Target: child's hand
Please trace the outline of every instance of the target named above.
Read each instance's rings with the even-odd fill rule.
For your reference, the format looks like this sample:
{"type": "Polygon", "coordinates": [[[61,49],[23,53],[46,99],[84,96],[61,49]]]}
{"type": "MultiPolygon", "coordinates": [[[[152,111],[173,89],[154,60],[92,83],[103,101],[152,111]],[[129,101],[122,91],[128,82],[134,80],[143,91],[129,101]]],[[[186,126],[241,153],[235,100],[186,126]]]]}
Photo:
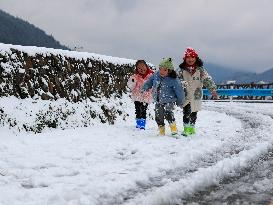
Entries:
{"type": "Polygon", "coordinates": [[[188,83],[187,81],[182,81],[182,86],[185,88],[187,88],[189,84],[188,83]]]}
{"type": "Polygon", "coordinates": [[[213,98],[217,100],[218,98],[217,90],[216,92],[215,90],[211,92],[213,98]]]}

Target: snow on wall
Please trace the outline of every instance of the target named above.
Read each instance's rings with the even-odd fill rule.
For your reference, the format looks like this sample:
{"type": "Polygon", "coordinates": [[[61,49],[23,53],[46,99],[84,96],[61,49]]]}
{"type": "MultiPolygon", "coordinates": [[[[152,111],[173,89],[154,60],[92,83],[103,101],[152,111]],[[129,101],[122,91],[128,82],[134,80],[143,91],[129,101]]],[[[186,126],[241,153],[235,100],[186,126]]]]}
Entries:
{"type": "Polygon", "coordinates": [[[27,131],[40,132],[47,127],[56,128],[58,127],[63,128],[88,126],[93,123],[91,119],[98,120],[102,123],[108,123],[113,124],[118,116],[124,116],[128,115],[122,107],[122,96],[127,93],[127,80],[134,71],[135,60],[126,59],[100,55],[96,54],[36,47],[8,45],[0,43],[0,100],[5,104],[0,104],[0,125],[27,131]],[[16,104],[10,110],[8,101],[12,101],[16,104]],[[31,122],[27,121],[32,118],[31,122]],[[12,113],[8,112],[12,109],[12,113]],[[77,120],[69,120],[68,118],[77,120]]]}
{"type": "Polygon", "coordinates": [[[76,102],[82,99],[89,98],[93,96],[98,97],[108,97],[113,94],[121,96],[126,88],[126,83],[129,76],[134,70],[135,60],[112,57],[89,53],[34,47],[8,45],[0,43],[0,96],[15,96],[22,99],[30,97],[36,99],[40,98],[46,100],[64,98],[70,101],[76,102]]]}
{"type": "Polygon", "coordinates": [[[55,101],[43,100],[36,100],[29,98],[23,99],[19,99],[13,96],[5,97],[0,98],[0,127],[6,127],[15,131],[16,132],[30,132],[39,133],[50,128],[58,128],[65,129],[81,127],[87,127],[101,123],[105,123],[114,124],[118,118],[120,122],[127,119],[133,108],[133,103],[129,100],[128,96],[118,99],[113,97],[109,98],[104,97],[94,102],[88,99],[77,102],[70,102],[64,99],[59,99],[55,101]]]}

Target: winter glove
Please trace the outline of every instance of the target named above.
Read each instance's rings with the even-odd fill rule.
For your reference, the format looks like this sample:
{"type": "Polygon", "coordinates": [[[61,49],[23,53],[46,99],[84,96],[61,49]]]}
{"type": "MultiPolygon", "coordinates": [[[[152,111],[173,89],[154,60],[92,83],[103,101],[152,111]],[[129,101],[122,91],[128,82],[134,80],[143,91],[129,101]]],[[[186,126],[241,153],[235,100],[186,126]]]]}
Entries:
{"type": "Polygon", "coordinates": [[[218,99],[218,95],[216,90],[213,90],[211,93],[213,98],[217,100],[218,99]]]}
{"type": "Polygon", "coordinates": [[[132,91],[135,87],[136,85],[136,79],[134,77],[130,77],[132,78],[129,78],[127,85],[132,91]]]}

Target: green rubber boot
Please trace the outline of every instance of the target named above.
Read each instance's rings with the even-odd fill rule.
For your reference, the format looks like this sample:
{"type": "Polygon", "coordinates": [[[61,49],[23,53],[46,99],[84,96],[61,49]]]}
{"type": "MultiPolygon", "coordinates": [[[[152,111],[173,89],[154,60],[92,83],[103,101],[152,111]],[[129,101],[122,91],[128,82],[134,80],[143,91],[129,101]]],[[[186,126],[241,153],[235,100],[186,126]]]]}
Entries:
{"type": "Polygon", "coordinates": [[[190,136],[191,135],[197,134],[196,133],[195,127],[194,128],[193,126],[189,127],[190,136]]]}
{"type": "Polygon", "coordinates": [[[190,134],[191,136],[191,127],[184,125],[184,131],[182,133],[183,136],[188,137],[190,134]]]}

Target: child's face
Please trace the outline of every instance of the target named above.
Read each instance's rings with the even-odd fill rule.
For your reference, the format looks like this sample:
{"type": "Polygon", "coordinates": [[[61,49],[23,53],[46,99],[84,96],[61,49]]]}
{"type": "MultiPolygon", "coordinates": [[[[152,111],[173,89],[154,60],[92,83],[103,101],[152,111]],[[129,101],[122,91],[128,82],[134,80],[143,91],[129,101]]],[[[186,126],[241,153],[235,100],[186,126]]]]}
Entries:
{"type": "Polygon", "coordinates": [[[140,74],[145,75],[147,71],[147,68],[145,64],[143,63],[139,63],[137,66],[137,70],[140,74]]]}
{"type": "Polygon", "coordinates": [[[187,57],[185,60],[187,64],[188,65],[192,66],[193,65],[196,63],[196,58],[192,57],[187,57]]]}
{"type": "Polygon", "coordinates": [[[166,68],[159,68],[160,76],[165,77],[168,75],[168,69],[166,68]]]}

